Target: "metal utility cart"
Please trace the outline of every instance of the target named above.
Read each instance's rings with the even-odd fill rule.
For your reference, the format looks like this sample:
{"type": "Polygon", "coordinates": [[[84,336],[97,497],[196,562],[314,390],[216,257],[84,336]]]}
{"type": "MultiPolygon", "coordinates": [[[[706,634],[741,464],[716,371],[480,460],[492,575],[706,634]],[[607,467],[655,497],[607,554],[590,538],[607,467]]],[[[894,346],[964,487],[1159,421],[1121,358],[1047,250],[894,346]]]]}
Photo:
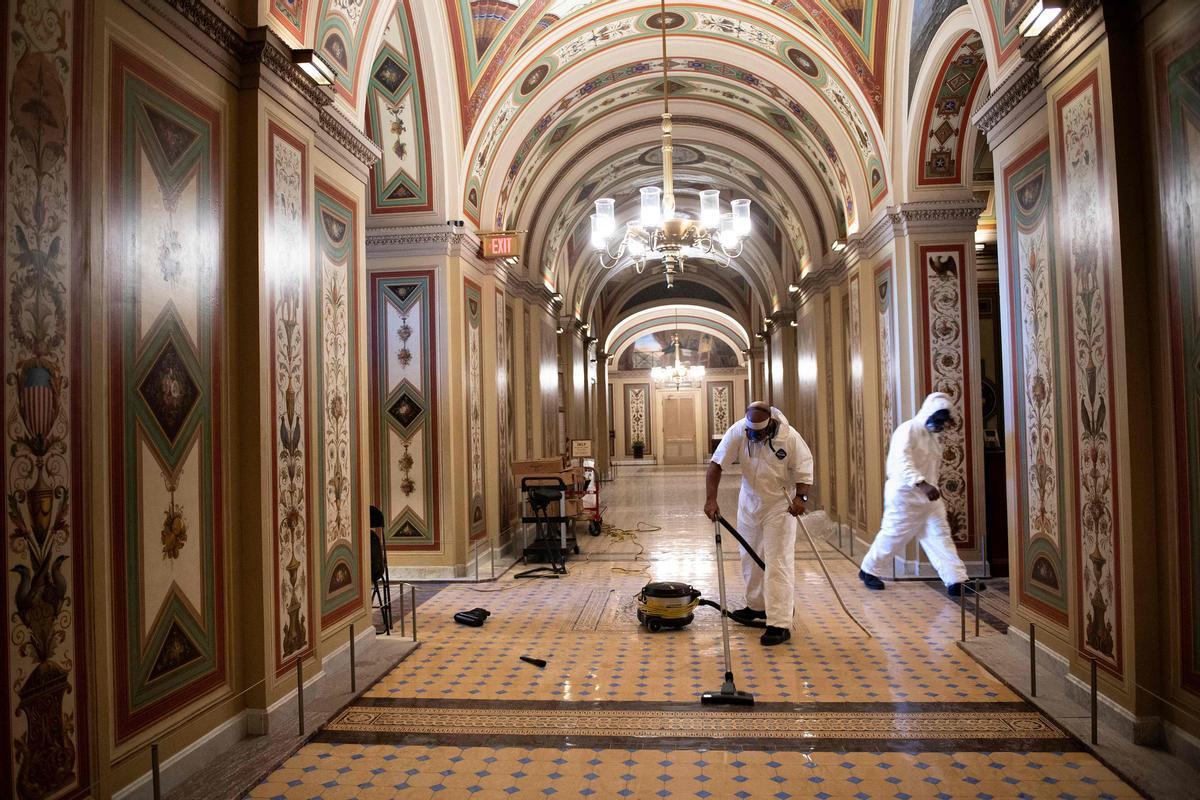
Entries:
{"type": "Polygon", "coordinates": [[[556,577],[566,572],[565,565],[568,551],[572,549],[578,555],[579,547],[572,530],[572,518],[567,515],[567,486],[559,475],[545,476],[526,476],[521,479],[521,490],[524,497],[524,506],[521,519],[524,545],[522,559],[525,564],[540,563],[548,564],[519,573],[514,577],[556,577]],[[525,533],[529,524],[534,525],[534,540],[529,544],[525,533]]]}
{"type": "Polygon", "coordinates": [[[582,467],[584,478],[583,488],[568,488],[567,493],[568,498],[579,501],[580,513],[576,519],[586,519],[588,523],[588,533],[592,536],[599,536],[602,530],[602,511],[600,494],[601,486],[596,474],[594,463],[590,464],[585,463],[582,467]]]}

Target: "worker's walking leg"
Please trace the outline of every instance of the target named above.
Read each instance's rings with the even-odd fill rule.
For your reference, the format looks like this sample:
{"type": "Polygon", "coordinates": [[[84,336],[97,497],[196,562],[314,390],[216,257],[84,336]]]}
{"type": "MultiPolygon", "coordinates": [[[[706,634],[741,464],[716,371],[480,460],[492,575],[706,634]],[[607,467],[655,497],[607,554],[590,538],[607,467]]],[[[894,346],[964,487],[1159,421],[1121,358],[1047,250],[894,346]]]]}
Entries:
{"type": "MultiPolygon", "coordinates": [[[[746,607],[758,611],[766,610],[766,602],[764,596],[764,573],[739,543],[740,562],[746,589],[746,607]]],[[[762,527],[756,522],[739,514],[737,527],[738,531],[750,546],[761,556],[763,544],[762,527]]]]}
{"type": "Polygon", "coordinates": [[[879,577],[893,572],[894,557],[901,555],[909,542],[923,533],[931,504],[924,497],[917,497],[918,490],[906,487],[886,493],[884,510],[880,529],[861,564],[861,570],[870,575],[879,577]]]}
{"type": "Polygon", "coordinates": [[[762,546],[758,550],[766,566],[764,579],[765,585],[764,591],[767,615],[766,624],[771,627],[790,629],[792,625],[794,606],[795,584],[795,569],[794,562],[797,520],[785,511],[774,515],[764,526],[761,537],[762,546]]]}
{"type": "Polygon", "coordinates": [[[926,520],[924,531],[921,533],[919,541],[929,560],[943,582],[948,586],[966,581],[968,576],[965,566],[958,554],[951,532],[944,502],[939,500],[932,504],[933,508],[926,520]]]}

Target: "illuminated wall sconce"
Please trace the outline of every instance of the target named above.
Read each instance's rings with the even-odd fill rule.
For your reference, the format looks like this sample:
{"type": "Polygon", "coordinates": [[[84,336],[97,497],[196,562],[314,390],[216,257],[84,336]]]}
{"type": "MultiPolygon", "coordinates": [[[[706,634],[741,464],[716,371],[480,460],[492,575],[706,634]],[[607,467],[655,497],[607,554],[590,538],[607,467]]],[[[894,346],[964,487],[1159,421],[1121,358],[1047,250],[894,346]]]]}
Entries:
{"type": "Polygon", "coordinates": [[[800,287],[796,284],[793,283],[788,285],[788,293],[793,294],[799,293],[800,287]]]}
{"type": "Polygon", "coordinates": [[[1020,35],[1027,38],[1040,36],[1061,13],[1067,0],[1038,0],[1028,11],[1018,28],[1020,35]]]}
{"type": "Polygon", "coordinates": [[[796,320],[791,320],[789,324],[790,324],[790,327],[794,328],[798,328],[798,321],[796,320]]]}
{"type": "Polygon", "coordinates": [[[324,86],[332,85],[336,77],[336,71],[312,49],[299,49],[292,51],[293,63],[300,67],[315,83],[324,86]]]}
{"type": "Polygon", "coordinates": [[[552,299],[555,304],[562,304],[564,299],[562,294],[557,292],[552,295],[552,299]]]}
{"type": "Polygon", "coordinates": [[[982,252],[985,248],[985,242],[975,242],[975,248],[976,252],[982,252]]]}
{"type": "Polygon", "coordinates": [[[834,240],[831,246],[832,251],[839,253],[846,249],[846,242],[843,240],[837,239],[839,240],[834,240]]]}
{"type": "Polygon", "coordinates": [[[558,328],[557,326],[556,331],[555,331],[557,335],[562,335],[564,331],[564,330],[560,325],[558,328]]]}

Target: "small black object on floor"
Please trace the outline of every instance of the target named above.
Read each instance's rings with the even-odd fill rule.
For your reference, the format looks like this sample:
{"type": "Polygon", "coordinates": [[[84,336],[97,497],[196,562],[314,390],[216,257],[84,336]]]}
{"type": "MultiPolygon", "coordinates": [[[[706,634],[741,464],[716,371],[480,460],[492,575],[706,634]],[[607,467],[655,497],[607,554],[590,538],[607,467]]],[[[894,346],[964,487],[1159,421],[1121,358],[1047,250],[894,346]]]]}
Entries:
{"type": "Polygon", "coordinates": [[[490,616],[490,612],[485,609],[477,607],[468,611],[463,611],[455,613],[453,617],[454,621],[460,624],[473,627],[479,627],[483,626],[486,620],[490,616]]]}
{"type": "Polygon", "coordinates": [[[519,659],[525,662],[541,668],[545,668],[547,663],[545,660],[526,656],[519,656],[519,659]]]}

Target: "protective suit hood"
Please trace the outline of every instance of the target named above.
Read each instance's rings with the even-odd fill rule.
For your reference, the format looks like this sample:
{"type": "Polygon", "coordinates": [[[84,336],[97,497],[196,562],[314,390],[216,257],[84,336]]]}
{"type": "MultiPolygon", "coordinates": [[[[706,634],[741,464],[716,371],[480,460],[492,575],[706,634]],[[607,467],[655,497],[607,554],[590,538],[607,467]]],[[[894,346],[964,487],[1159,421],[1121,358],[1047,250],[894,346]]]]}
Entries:
{"type": "Polygon", "coordinates": [[[947,394],[939,392],[935,392],[928,395],[925,399],[914,419],[917,424],[923,427],[929,418],[935,413],[940,410],[945,410],[953,413],[953,403],[951,399],[947,394]]]}
{"type": "Polygon", "coordinates": [[[790,427],[787,419],[779,408],[772,406],[770,410],[771,415],[771,419],[777,423],[777,428],[776,437],[781,438],[786,435],[790,427]]]}

